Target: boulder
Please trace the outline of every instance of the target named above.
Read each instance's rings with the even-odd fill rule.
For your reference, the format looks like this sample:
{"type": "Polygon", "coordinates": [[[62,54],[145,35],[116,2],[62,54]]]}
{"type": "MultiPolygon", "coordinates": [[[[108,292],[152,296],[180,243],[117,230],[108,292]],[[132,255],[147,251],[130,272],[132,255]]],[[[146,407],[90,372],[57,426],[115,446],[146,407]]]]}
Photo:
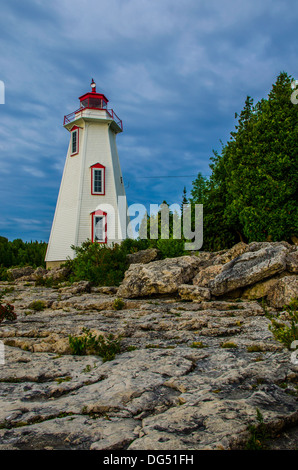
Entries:
{"type": "Polygon", "coordinates": [[[240,296],[243,299],[252,300],[256,299],[260,299],[267,296],[272,290],[277,282],[282,278],[286,276],[293,276],[295,275],[287,271],[283,271],[283,272],[276,275],[270,278],[268,278],[253,285],[244,288],[240,296]]]}
{"type": "Polygon", "coordinates": [[[224,266],[220,264],[218,265],[212,265],[202,269],[199,272],[193,279],[193,285],[203,287],[208,287],[209,284],[211,280],[215,279],[216,276],[222,271],[223,267],[224,266]]]}
{"type": "Polygon", "coordinates": [[[254,300],[255,299],[260,299],[267,296],[278,281],[278,280],[279,279],[274,277],[257,283],[251,286],[246,287],[243,292],[241,296],[242,299],[254,300]]]}
{"type": "Polygon", "coordinates": [[[294,273],[298,273],[298,251],[296,250],[287,254],[286,263],[287,267],[287,271],[294,273]]]}
{"type": "Polygon", "coordinates": [[[63,293],[78,294],[87,292],[90,293],[91,291],[91,283],[88,281],[77,281],[79,282],[74,282],[72,285],[60,288],[59,291],[59,292],[63,293]]]}
{"type": "Polygon", "coordinates": [[[44,277],[47,278],[49,278],[53,280],[65,280],[69,274],[70,270],[70,268],[66,266],[62,266],[64,267],[55,268],[51,269],[46,273],[44,277]]]}
{"type": "Polygon", "coordinates": [[[214,263],[217,264],[224,264],[229,262],[246,252],[248,248],[248,245],[243,242],[239,242],[239,243],[235,245],[230,249],[221,254],[217,255],[215,258],[214,263]]]}
{"type": "Polygon", "coordinates": [[[24,267],[9,269],[8,272],[12,277],[14,280],[29,276],[30,276],[34,273],[35,269],[33,267],[29,266],[26,266],[24,267]]]}
{"type": "Polygon", "coordinates": [[[135,253],[129,254],[127,255],[127,259],[130,265],[131,264],[135,264],[137,263],[146,264],[157,259],[159,254],[159,250],[155,248],[149,248],[151,249],[141,250],[135,253]]]}
{"type": "Polygon", "coordinates": [[[176,293],[180,285],[188,283],[194,276],[200,262],[196,256],[189,256],[187,255],[176,258],[169,258],[162,260],[154,261],[147,264],[132,264],[126,272],[124,279],[117,292],[118,296],[126,298],[133,298],[145,296],[149,296],[155,294],[169,294],[176,293]]]}
{"type": "Polygon", "coordinates": [[[92,290],[95,293],[110,295],[113,295],[117,293],[118,287],[116,286],[95,286],[97,287],[93,287],[92,290]]]}
{"type": "Polygon", "coordinates": [[[208,300],[211,298],[210,291],[208,288],[201,287],[194,285],[184,284],[180,286],[179,287],[178,292],[182,300],[191,300],[199,302],[201,301],[208,300]]]}
{"type": "Polygon", "coordinates": [[[270,277],[286,269],[286,257],[288,253],[288,248],[281,243],[279,244],[269,244],[255,251],[250,251],[246,252],[224,265],[222,271],[211,281],[209,286],[211,290],[212,295],[219,296],[236,289],[254,284],[262,280],[270,277]]]}
{"type": "Polygon", "coordinates": [[[275,308],[282,308],[295,298],[298,298],[298,276],[285,276],[277,281],[272,288],[269,293],[267,297],[267,302],[268,300],[269,305],[275,308]]]}
{"type": "Polygon", "coordinates": [[[214,264],[214,262],[215,258],[219,256],[225,252],[223,251],[219,252],[214,252],[216,253],[208,252],[196,252],[194,253],[200,262],[199,266],[201,267],[199,268],[204,268],[214,264]]]}
{"type": "Polygon", "coordinates": [[[44,277],[48,272],[48,270],[42,267],[38,267],[38,269],[37,267],[33,274],[34,280],[35,280],[40,277],[44,277]]]}
{"type": "Polygon", "coordinates": [[[289,252],[294,249],[293,245],[291,245],[287,242],[285,241],[282,241],[278,242],[251,242],[247,247],[247,251],[251,252],[258,251],[263,248],[267,248],[272,246],[275,247],[280,246],[284,246],[289,252]]]}

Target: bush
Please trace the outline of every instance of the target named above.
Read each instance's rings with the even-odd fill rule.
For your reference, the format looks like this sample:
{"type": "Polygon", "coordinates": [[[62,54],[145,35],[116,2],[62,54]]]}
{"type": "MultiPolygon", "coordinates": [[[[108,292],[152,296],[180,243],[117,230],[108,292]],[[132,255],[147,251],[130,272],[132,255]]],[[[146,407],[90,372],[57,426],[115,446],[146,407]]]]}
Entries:
{"type": "Polygon", "coordinates": [[[257,407],[256,411],[257,413],[257,425],[250,425],[248,429],[250,433],[250,436],[246,444],[246,450],[265,450],[266,448],[266,442],[269,436],[268,435],[266,429],[266,425],[265,425],[263,416],[259,409],[257,407]]]}
{"type": "Polygon", "coordinates": [[[35,311],[42,311],[45,307],[46,309],[46,304],[45,302],[40,300],[36,300],[36,301],[31,302],[28,307],[29,308],[35,311]]]}
{"type": "Polygon", "coordinates": [[[120,245],[114,245],[113,247],[109,247],[88,241],[86,241],[79,247],[72,247],[75,251],[76,255],[73,260],[69,260],[66,264],[71,270],[70,279],[72,281],[88,280],[94,285],[108,286],[113,285],[118,285],[121,283],[128,265],[126,257],[126,250],[121,249],[120,245]]]}
{"type": "Polygon", "coordinates": [[[298,298],[294,298],[288,305],[284,306],[284,310],[282,313],[286,316],[288,320],[286,322],[273,319],[271,319],[271,324],[269,327],[273,334],[276,339],[281,342],[289,349],[290,349],[293,341],[298,340],[298,298]]]}
{"type": "Polygon", "coordinates": [[[113,308],[116,310],[122,310],[124,308],[125,304],[125,303],[122,299],[118,298],[116,298],[113,303],[113,308]]]}
{"type": "Polygon", "coordinates": [[[7,268],[2,265],[0,265],[0,280],[3,281],[9,281],[9,277],[8,268],[7,268]]]}
{"type": "Polygon", "coordinates": [[[185,255],[184,245],[185,241],[181,239],[159,239],[156,243],[156,247],[160,250],[162,258],[171,258],[180,256],[185,255]]]}
{"type": "Polygon", "coordinates": [[[82,355],[93,354],[102,357],[103,362],[108,361],[114,359],[116,354],[120,352],[120,343],[118,339],[114,339],[114,336],[111,334],[104,338],[101,334],[97,337],[91,333],[89,329],[85,328],[84,327],[82,336],[75,337],[69,334],[69,344],[74,355],[82,355]]]}

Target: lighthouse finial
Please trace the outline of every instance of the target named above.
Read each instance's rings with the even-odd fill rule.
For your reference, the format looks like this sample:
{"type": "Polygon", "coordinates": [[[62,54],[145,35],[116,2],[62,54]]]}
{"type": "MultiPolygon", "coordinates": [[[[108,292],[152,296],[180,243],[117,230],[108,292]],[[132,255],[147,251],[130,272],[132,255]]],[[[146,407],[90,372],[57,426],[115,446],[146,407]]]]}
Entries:
{"type": "Polygon", "coordinates": [[[91,86],[92,92],[96,92],[96,84],[93,79],[92,77],[91,86]]]}

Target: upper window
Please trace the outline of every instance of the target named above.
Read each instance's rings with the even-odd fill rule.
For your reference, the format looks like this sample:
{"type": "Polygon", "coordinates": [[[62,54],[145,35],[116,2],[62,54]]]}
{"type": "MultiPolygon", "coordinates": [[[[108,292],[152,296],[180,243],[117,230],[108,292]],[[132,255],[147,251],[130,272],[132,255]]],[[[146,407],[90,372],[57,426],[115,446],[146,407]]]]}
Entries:
{"type": "Polygon", "coordinates": [[[77,154],[79,150],[79,130],[76,128],[71,131],[71,155],[77,154]]]}
{"type": "Polygon", "coordinates": [[[93,193],[100,194],[104,193],[103,192],[103,169],[95,168],[93,168],[93,193]]]}
{"type": "Polygon", "coordinates": [[[104,195],[105,193],[105,167],[97,162],[97,164],[91,166],[91,194],[94,195],[104,195]]]}

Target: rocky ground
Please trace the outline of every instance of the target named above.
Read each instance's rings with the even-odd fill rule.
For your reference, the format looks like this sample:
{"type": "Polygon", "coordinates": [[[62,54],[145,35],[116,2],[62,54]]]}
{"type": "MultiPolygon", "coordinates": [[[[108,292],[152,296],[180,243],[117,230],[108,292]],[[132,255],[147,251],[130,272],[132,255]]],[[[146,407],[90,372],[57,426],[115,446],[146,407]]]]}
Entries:
{"type": "Polygon", "coordinates": [[[297,449],[298,425],[298,366],[291,356],[292,352],[275,339],[269,328],[271,318],[281,315],[278,303],[282,296],[292,296],[297,287],[296,248],[273,244],[260,247],[239,246],[232,251],[217,254],[183,257],[177,260],[140,262],[131,265],[121,288],[91,288],[88,283],[52,287],[36,286],[32,278],[17,277],[10,283],[1,283],[0,290],[4,295],[1,301],[13,304],[18,318],[14,321],[4,320],[0,326],[0,340],[4,343],[5,363],[0,366],[0,450],[13,449],[175,450],[228,449],[245,449],[253,436],[250,426],[260,427],[257,415],[258,409],[264,421],[267,438],[264,442],[257,436],[260,443],[270,449],[297,449]],[[113,334],[119,341],[121,349],[113,360],[104,362],[98,355],[73,355],[69,343],[69,335],[80,336],[87,327],[95,336],[113,334]],[[117,311],[115,299],[124,299],[117,311]],[[263,253],[270,250],[266,261],[263,253]],[[241,263],[247,268],[240,270],[241,263]]]}

